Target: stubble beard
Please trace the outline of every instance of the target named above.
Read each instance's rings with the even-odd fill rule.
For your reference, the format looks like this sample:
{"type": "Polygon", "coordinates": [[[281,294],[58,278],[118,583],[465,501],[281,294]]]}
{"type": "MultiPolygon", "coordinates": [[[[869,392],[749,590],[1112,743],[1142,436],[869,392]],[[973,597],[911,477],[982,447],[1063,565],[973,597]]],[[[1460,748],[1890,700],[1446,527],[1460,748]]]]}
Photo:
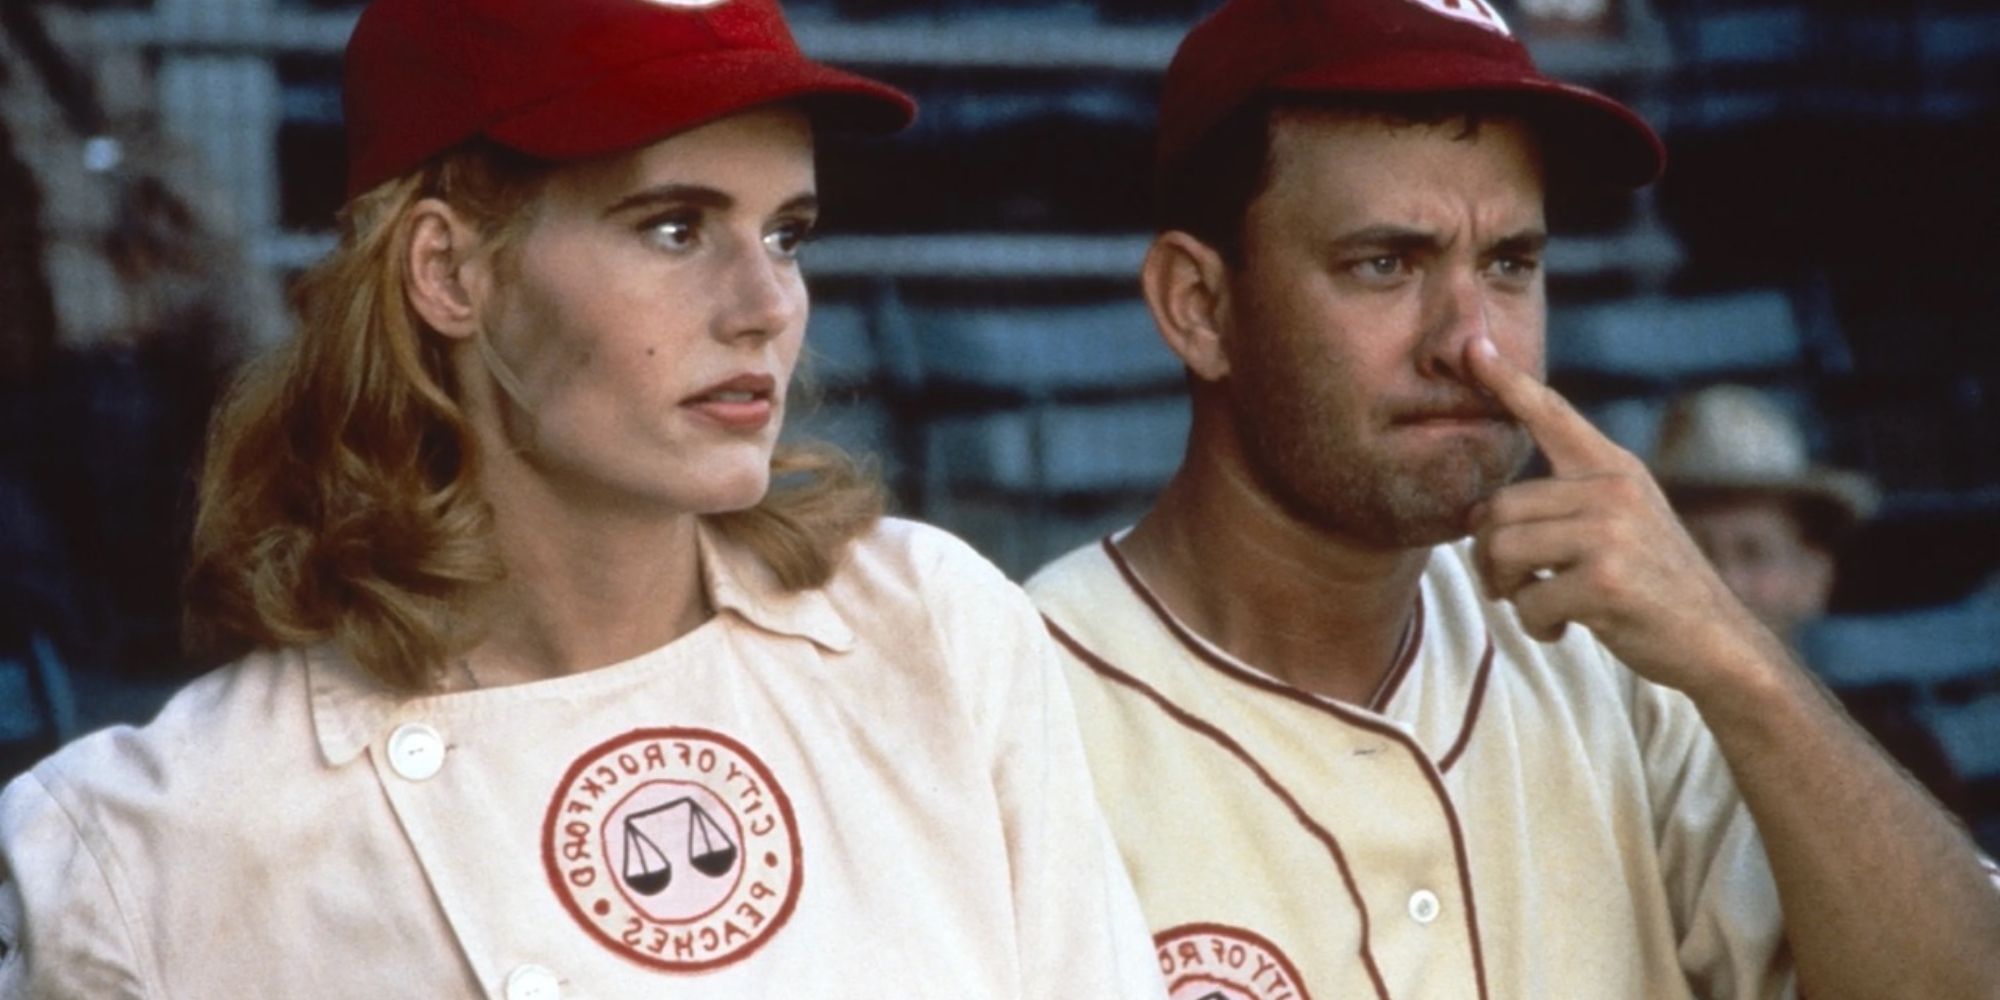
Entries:
{"type": "Polygon", "coordinates": [[[1532,453],[1532,442],[1521,428],[1511,425],[1499,439],[1465,436],[1419,453],[1396,454],[1379,438],[1373,442],[1358,440],[1338,414],[1305,391],[1260,391],[1255,385],[1230,393],[1241,445],[1252,475],[1267,495],[1292,517],[1326,531],[1382,548],[1429,547],[1464,536],[1469,510],[1518,476],[1532,453]]]}

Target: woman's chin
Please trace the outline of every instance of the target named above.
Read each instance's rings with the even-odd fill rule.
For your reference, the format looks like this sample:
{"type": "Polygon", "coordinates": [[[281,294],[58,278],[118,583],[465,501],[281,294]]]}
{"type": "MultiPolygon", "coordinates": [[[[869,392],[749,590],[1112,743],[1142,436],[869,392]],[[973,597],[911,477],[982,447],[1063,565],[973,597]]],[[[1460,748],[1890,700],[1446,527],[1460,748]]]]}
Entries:
{"type": "Polygon", "coordinates": [[[757,474],[744,476],[738,481],[716,483],[694,506],[697,512],[706,515],[722,515],[751,509],[763,501],[770,489],[770,479],[768,468],[758,470],[757,474]]]}

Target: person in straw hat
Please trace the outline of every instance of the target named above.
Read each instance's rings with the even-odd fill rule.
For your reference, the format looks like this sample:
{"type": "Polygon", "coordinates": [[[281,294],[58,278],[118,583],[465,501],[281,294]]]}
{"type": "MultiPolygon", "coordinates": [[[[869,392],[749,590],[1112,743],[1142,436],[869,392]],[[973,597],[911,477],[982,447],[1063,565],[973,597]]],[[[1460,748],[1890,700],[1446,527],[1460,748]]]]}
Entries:
{"type": "Polygon", "coordinates": [[[1794,643],[1800,626],[1824,614],[1835,579],[1835,556],[1844,539],[1877,508],[1878,495],[1865,475],[1812,463],[1800,425],[1767,395],[1749,387],[1725,384],[1707,387],[1675,398],[1667,408],[1652,464],[1655,475],[1689,531],[1733,592],[1774,632],[1794,643]]]}
{"type": "MultiPolygon", "coordinates": [[[[1879,494],[1865,475],[1812,462],[1801,425],[1767,394],[1744,385],[1720,384],[1685,393],[1668,403],[1654,455],[1653,471],[1685,527],[1729,588],[1763,623],[1797,651],[1802,630],[1825,615],[1838,574],[1837,556],[1846,538],[1877,509],[1879,494]]],[[[1837,692],[1853,718],[1945,805],[1962,814],[1967,805],[1967,790],[1936,739],[1904,699],[1863,690],[1837,692]]]]}
{"type": "Polygon", "coordinates": [[[250,372],[215,420],[194,537],[190,617],[240,659],[179,693],[149,726],[94,734],[47,759],[0,794],[0,998],[664,997],[1158,998],[1164,994],[1137,905],[1095,806],[1058,663],[1026,597],[965,545],[936,530],[880,517],[880,489],[839,455],[777,444],[809,304],[798,255],[817,218],[813,138],[824,129],[896,130],[915,110],[902,93],[804,58],[773,0],[378,0],[363,11],[345,54],[349,192],[339,244],[300,287],[302,329],[284,350],[250,372]]]}

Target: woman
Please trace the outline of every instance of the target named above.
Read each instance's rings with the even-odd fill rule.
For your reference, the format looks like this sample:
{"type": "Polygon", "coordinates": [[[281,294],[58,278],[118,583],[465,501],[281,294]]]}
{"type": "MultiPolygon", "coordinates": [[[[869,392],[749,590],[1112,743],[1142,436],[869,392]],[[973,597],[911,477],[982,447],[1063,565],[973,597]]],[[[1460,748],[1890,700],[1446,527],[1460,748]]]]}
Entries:
{"type": "Polygon", "coordinates": [[[301,287],[302,333],[288,351],[251,373],[216,420],[197,524],[189,610],[197,625],[244,656],[179,695],[148,728],[99,733],[46,761],[1,797],[0,996],[1159,997],[1149,941],[1093,805],[1067,702],[1037,618],[995,570],[942,533],[879,518],[876,491],[839,461],[774,445],[807,315],[796,253],[814,223],[813,128],[900,128],[913,110],[902,94],[800,57],[772,0],[381,0],[364,13],[347,52],[350,191],[340,248],[301,287]]]}

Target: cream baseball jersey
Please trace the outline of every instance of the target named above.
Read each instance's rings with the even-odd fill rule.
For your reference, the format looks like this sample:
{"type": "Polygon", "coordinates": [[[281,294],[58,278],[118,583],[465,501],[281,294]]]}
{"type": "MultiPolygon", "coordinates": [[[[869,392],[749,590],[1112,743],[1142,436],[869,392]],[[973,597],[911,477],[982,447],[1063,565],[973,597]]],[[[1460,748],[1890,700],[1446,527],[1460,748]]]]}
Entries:
{"type": "Polygon", "coordinates": [[[705,534],[701,560],[716,616],[670,645],[617,666],[530,684],[399,700],[326,649],[258,654],[191,685],[146,728],[109,730],[78,742],[10,785],[0,803],[0,997],[62,997],[940,998],[1159,997],[1163,989],[1139,909],[1093,797],[1065,686],[1042,624],[1020,591],[962,544],[935,530],[892,520],[861,541],[827,588],[784,593],[750,554],[705,534]]]}
{"type": "Polygon", "coordinates": [[[1369,706],[1349,706],[1296,690],[1209,644],[1170,615],[1107,540],[1059,559],[1028,583],[1065,655],[1098,791],[1145,908],[1173,1000],[1513,1000],[1517,998],[1762,998],[1794,995],[1775,886],[1753,825],[1707,729],[1685,697],[1636,677],[1579,628],[1554,645],[1526,637],[1509,607],[1480,597],[1465,542],[1434,550],[1422,581],[1414,640],[1369,706]]]}

